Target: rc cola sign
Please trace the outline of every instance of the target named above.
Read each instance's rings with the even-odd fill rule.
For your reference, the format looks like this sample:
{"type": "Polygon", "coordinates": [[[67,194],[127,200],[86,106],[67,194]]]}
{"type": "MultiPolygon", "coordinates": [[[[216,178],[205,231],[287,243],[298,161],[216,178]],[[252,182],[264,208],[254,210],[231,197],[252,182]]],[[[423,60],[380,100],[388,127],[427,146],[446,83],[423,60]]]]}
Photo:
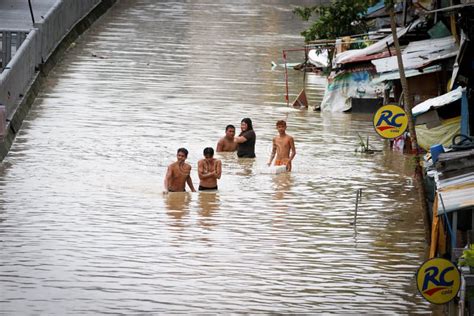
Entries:
{"type": "Polygon", "coordinates": [[[408,126],[408,118],[405,112],[402,108],[397,105],[393,105],[389,104],[381,107],[375,114],[373,118],[373,122],[375,130],[382,138],[392,139],[402,135],[406,130],[408,126]]]}
{"type": "Polygon", "coordinates": [[[435,304],[444,304],[452,300],[457,294],[460,288],[461,280],[460,273],[456,266],[448,260],[441,258],[434,258],[427,261],[418,269],[416,277],[417,287],[421,295],[428,301],[435,304]]]}

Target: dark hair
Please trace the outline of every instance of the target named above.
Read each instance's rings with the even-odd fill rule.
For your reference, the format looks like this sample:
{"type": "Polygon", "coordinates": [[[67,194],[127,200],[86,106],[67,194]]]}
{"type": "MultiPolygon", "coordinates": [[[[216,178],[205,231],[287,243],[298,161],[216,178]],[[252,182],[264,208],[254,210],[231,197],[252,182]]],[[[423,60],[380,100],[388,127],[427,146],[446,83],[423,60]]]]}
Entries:
{"type": "Polygon", "coordinates": [[[276,123],[276,126],[286,126],[286,121],[282,120],[278,120],[276,123]]]}
{"type": "Polygon", "coordinates": [[[188,150],[185,148],[179,148],[177,151],[177,153],[181,153],[180,152],[184,153],[187,158],[188,154],[188,150]]]}
{"type": "Polygon", "coordinates": [[[240,122],[244,122],[246,123],[248,128],[247,130],[253,130],[253,127],[252,122],[250,118],[245,118],[240,122]]]}
{"type": "Polygon", "coordinates": [[[214,151],[212,147],[206,147],[203,151],[203,155],[206,156],[208,156],[213,157],[214,153],[214,151]]]}
{"type": "Polygon", "coordinates": [[[231,124],[229,124],[228,126],[227,124],[225,131],[226,131],[231,128],[235,130],[235,126],[231,124]]]}

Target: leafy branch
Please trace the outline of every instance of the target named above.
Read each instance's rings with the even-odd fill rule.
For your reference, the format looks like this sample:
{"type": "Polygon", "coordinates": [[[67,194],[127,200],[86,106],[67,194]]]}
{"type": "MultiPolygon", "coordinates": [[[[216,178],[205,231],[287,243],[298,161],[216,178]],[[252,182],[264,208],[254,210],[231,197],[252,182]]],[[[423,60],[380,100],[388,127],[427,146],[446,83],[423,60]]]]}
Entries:
{"type": "Polygon", "coordinates": [[[318,39],[335,39],[339,37],[352,35],[367,32],[368,28],[364,20],[364,15],[367,11],[367,9],[375,0],[335,0],[329,6],[297,7],[293,10],[293,14],[300,16],[302,20],[307,21],[314,16],[317,18],[312,25],[300,34],[304,37],[306,42],[318,39]]]}

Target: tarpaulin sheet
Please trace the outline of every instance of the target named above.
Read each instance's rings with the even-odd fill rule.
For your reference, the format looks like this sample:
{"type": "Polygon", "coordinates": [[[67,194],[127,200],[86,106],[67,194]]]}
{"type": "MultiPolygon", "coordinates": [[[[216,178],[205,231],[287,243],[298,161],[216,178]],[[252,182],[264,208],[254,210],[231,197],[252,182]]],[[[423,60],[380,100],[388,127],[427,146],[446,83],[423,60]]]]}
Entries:
{"type": "Polygon", "coordinates": [[[460,99],[461,99],[463,91],[466,89],[462,87],[458,87],[458,88],[440,96],[433,98],[427,100],[413,107],[412,112],[413,116],[417,116],[426,112],[432,109],[441,107],[452,103],[460,99]]]}
{"type": "Polygon", "coordinates": [[[415,126],[417,138],[418,145],[424,149],[428,151],[432,145],[438,144],[442,144],[443,146],[447,146],[452,144],[452,139],[455,135],[460,133],[460,127],[461,117],[456,117],[448,120],[444,120],[440,126],[433,128],[429,129],[424,125],[419,125],[415,126]]]}
{"type": "Polygon", "coordinates": [[[339,74],[332,79],[328,79],[328,83],[321,105],[321,111],[342,112],[351,109],[351,98],[379,98],[383,96],[384,83],[374,84],[372,80],[373,78],[372,74],[368,71],[362,71],[339,74]]]}
{"type": "MultiPolygon", "coordinates": [[[[362,56],[366,56],[378,53],[384,50],[393,43],[393,37],[391,33],[390,35],[367,47],[362,49],[357,49],[345,51],[339,54],[337,54],[333,61],[333,65],[343,64],[352,62],[358,59],[362,56]]],[[[398,38],[404,36],[409,30],[414,28],[422,22],[421,19],[417,19],[408,26],[404,28],[397,30],[397,34],[398,38]]]]}

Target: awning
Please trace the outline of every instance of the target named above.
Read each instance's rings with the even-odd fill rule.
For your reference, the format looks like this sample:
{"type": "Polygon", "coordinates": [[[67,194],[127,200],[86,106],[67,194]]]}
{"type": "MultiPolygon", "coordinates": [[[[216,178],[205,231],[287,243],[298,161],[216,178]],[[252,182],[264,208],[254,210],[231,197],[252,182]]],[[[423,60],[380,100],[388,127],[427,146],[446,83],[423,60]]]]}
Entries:
{"type": "Polygon", "coordinates": [[[433,98],[427,100],[415,106],[412,110],[413,117],[426,112],[431,109],[438,108],[451,103],[458,100],[462,98],[462,93],[466,89],[462,87],[458,87],[458,88],[443,95],[433,98]]]}

